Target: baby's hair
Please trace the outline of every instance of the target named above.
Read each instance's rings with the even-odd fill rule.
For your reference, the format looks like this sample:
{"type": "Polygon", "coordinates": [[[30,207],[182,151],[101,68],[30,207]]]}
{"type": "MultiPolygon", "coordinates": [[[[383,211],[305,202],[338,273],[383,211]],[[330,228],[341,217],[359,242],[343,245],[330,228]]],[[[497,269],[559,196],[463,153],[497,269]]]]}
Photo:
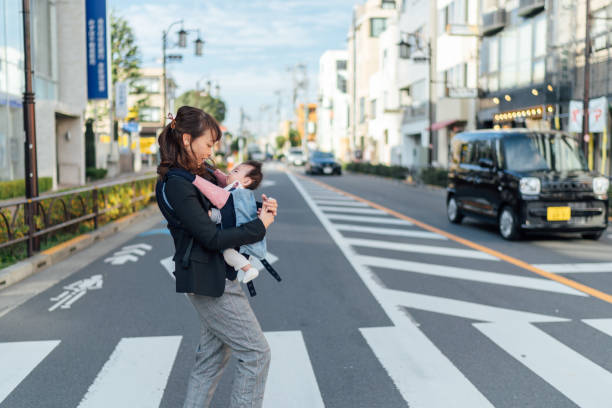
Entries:
{"type": "Polygon", "coordinates": [[[251,166],[252,170],[251,168],[250,172],[245,176],[250,178],[251,182],[246,188],[253,190],[257,189],[261,182],[263,178],[262,167],[262,163],[258,161],[249,160],[241,163],[241,164],[251,166]]]}

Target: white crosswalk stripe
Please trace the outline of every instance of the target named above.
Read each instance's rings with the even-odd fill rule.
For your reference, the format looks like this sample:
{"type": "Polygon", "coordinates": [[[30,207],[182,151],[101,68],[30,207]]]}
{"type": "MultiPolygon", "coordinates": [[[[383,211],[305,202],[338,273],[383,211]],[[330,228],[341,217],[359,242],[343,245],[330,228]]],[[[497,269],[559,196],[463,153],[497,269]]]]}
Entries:
{"type": "Polygon", "coordinates": [[[320,210],[327,212],[339,212],[344,213],[363,214],[382,215],[386,214],[382,211],[377,209],[367,208],[353,208],[333,206],[320,206],[320,210]]]}
{"type": "Polygon", "coordinates": [[[61,342],[57,340],[52,341],[34,341],[16,342],[0,343],[0,403],[12,392],[45,357],[61,342]]]}
{"type": "Polygon", "coordinates": [[[119,343],[101,370],[79,405],[78,408],[103,408],[110,407],[119,408],[142,407],[154,407],[159,406],[182,337],[177,336],[124,338],[119,343]]]}
{"type": "Polygon", "coordinates": [[[383,235],[408,237],[429,239],[442,240],[447,240],[447,238],[441,235],[435,233],[423,231],[392,228],[384,228],[363,226],[338,224],[334,227],[338,230],[348,232],[355,232],[375,234],[383,235]]]}
{"type": "MultiPolygon", "coordinates": [[[[468,249],[447,247],[443,242],[428,241],[427,245],[396,242],[393,238],[399,236],[430,239],[436,234],[413,227],[406,229],[411,223],[389,216],[354,216],[340,209],[331,211],[329,202],[334,198],[309,196],[303,186],[314,185],[307,181],[299,181],[290,174],[290,178],[309,206],[393,323],[394,327],[360,329],[364,337],[409,405],[428,407],[469,406],[493,406],[452,362],[427,337],[405,311],[412,309],[442,314],[479,322],[473,325],[504,352],[508,353],[579,406],[590,407],[608,407],[612,385],[612,374],[589,359],[533,325],[537,323],[556,322],[561,323],[571,321],[555,312],[549,315],[517,309],[511,309],[456,299],[388,288],[378,276],[376,268],[380,268],[441,277],[445,279],[471,281],[506,287],[584,297],[584,293],[554,281],[531,276],[502,273],[496,271],[499,259],[483,252],[468,249]],[[385,256],[369,256],[356,253],[361,248],[372,248],[432,256],[431,261],[415,262],[395,257],[391,251],[384,252],[385,256]],[[483,263],[481,270],[436,264],[436,259],[441,256],[451,258],[471,258],[483,263]],[[347,237],[350,232],[370,234],[369,239],[347,237]]],[[[545,264],[535,266],[553,273],[598,273],[612,272],[612,262],[570,264],[545,264]]],[[[612,319],[585,319],[584,322],[612,338],[612,319]]],[[[374,209],[368,206],[354,206],[360,209],[374,209]]]]}
{"type": "Polygon", "coordinates": [[[365,208],[369,206],[367,204],[356,201],[331,200],[318,200],[316,201],[318,205],[336,206],[357,207],[361,207],[365,208]]]}
{"type": "Polygon", "coordinates": [[[286,331],[284,332],[268,332],[264,333],[273,353],[264,396],[263,408],[325,408],[301,331],[286,331]]]}

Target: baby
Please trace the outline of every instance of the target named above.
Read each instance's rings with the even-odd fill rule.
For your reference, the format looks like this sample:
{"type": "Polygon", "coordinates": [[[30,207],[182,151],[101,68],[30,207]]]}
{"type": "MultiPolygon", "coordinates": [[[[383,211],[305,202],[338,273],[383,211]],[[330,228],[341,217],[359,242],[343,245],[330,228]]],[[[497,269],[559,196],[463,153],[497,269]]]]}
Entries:
{"type": "MultiPolygon", "coordinates": [[[[208,198],[215,208],[208,211],[212,221],[221,225],[221,228],[228,228],[237,227],[256,218],[258,214],[257,204],[252,190],[256,189],[263,179],[262,164],[256,161],[247,161],[238,165],[227,175],[217,170],[213,173],[220,184],[225,185],[225,189],[208,181],[201,177],[180,169],[173,169],[169,171],[190,181],[208,198]]],[[[264,259],[267,253],[265,240],[252,244],[240,246],[240,252],[232,248],[222,251],[226,263],[239,272],[238,279],[245,284],[259,276],[259,272],[242,253],[260,259],[264,259]]]]}

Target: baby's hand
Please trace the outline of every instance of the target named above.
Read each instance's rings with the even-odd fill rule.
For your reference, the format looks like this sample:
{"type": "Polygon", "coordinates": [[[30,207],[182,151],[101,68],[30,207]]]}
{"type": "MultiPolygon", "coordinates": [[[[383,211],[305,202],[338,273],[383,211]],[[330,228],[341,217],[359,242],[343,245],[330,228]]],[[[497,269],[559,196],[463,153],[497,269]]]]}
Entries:
{"type": "Polygon", "coordinates": [[[212,217],[212,210],[209,210],[208,213],[209,217],[212,217]]]}

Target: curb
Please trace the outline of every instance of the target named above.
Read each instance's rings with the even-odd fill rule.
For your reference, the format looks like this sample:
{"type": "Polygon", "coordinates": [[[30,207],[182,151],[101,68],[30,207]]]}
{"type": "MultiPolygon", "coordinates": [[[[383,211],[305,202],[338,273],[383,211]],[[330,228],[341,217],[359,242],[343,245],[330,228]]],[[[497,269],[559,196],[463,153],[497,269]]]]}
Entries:
{"type": "Polygon", "coordinates": [[[82,250],[101,240],[110,236],[136,222],[157,213],[158,209],[156,205],[150,205],[149,207],[132,214],[128,215],[101,227],[94,231],[80,235],[72,239],[45,250],[31,257],[16,263],[0,270],[0,290],[10,286],[26,278],[39,272],[48,267],[65,259],[74,253],[82,250]]]}

